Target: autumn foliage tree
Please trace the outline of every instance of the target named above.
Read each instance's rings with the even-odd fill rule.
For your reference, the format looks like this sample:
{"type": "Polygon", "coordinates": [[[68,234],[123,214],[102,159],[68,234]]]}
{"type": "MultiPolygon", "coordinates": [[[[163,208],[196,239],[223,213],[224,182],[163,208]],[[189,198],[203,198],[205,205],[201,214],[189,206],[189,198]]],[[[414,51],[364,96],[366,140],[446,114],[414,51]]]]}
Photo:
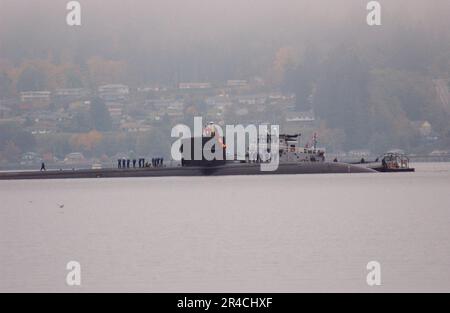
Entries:
{"type": "Polygon", "coordinates": [[[93,126],[93,128],[99,131],[110,131],[112,128],[112,121],[111,116],[105,104],[99,97],[95,98],[91,101],[90,114],[92,120],[93,126]]]}
{"type": "Polygon", "coordinates": [[[95,130],[94,130],[87,133],[77,134],[72,136],[70,140],[70,144],[72,148],[73,151],[80,151],[89,155],[93,152],[95,148],[99,145],[103,138],[103,135],[99,132],[95,130]]]}

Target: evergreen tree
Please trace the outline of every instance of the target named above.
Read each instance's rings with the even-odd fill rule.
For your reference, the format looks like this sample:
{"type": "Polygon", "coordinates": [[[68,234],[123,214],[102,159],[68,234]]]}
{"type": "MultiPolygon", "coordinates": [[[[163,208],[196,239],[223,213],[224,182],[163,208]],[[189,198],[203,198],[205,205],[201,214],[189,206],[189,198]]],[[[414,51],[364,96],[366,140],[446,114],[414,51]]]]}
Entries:
{"type": "Polygon", "coordinates": [[[93,128],[99,131],[112,131],[112,121],[111,116],[103,100],[97,97],[92,100],[91,103],[90,111],[92,122],[93,128]]]}

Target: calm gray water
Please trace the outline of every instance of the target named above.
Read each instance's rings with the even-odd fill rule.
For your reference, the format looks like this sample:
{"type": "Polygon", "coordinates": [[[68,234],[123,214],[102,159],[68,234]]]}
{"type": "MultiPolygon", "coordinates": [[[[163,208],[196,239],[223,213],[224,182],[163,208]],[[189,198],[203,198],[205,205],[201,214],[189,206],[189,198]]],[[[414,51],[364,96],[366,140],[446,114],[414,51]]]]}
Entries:
{"type": "Polygon", "coordinates": [[[108,291],[183,292],[215,292],[392,291],[450,291],[450,164],[415,164],[419,172],[408,174],[308,175],[288,176],[114,179],[45,181],[0,181],[0,291],[60,291],[65,292],[108,291]],[[66,286],[66,264],[73,259],[81,264],[82,285],[77,287],[66,286]],[[366,263],[374,260],[381,264],[382,286],[369,287],[366,282],[366,263]]]}

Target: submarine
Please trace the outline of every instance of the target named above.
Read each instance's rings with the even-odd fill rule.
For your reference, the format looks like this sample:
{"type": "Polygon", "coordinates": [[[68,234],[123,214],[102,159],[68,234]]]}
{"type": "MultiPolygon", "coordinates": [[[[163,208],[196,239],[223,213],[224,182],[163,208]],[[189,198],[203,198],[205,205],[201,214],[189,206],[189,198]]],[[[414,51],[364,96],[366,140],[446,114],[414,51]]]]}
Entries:
{"type": "Polygon", "coordinates": [[[375,169],[354,164],[334,162],[326,162],[325,157],[325,149],[316,148],[315,144],[311,147],[300,147],[298,141],[299,135],[279,135],[279,143],[277,151],[266,150],[267,156],[261,158],[259,154],[252,155],[252,149],[248,149],[244,158],[230,158],[227,152],[225,137],[219,138],[213,133],[200,137],[192,137],[184,140],[180,147],[181,161],[177,166],[163,166],[138,168],[96,169],[28,171],[0,172],[0,180],[62,179],[99,178],[161,177],[231,176],[248,175],[285,175],[308,174],[341,174],[364,173],[377,173],[375,169]],[[216,157],[208,159],[203,152],[200,159],[195,157],[195,149],[185,149],[184,147],[190,145],[194,146],[199,140],[202,150],[210,150],[216,157]],[[271,159],[275,155],[278,160],[277,166],[270,170],[263,170],[264,166],[269,166],[271,159]],[[216,143],[211,146],[212,141],[216,143]]]}

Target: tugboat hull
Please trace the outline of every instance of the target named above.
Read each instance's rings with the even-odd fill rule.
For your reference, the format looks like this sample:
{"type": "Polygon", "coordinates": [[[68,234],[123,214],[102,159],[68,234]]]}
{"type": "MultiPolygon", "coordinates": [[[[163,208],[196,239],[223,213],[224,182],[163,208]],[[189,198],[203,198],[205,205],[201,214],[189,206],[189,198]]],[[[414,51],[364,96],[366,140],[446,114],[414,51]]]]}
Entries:
{"type": "Polygon", "coordinates": [[[393,168],[375,167],[377,168],[372,168],[378,172],[389,173],[393,173],[410,172],[415,172],[415,169],[413,168],[393,168]]]}

